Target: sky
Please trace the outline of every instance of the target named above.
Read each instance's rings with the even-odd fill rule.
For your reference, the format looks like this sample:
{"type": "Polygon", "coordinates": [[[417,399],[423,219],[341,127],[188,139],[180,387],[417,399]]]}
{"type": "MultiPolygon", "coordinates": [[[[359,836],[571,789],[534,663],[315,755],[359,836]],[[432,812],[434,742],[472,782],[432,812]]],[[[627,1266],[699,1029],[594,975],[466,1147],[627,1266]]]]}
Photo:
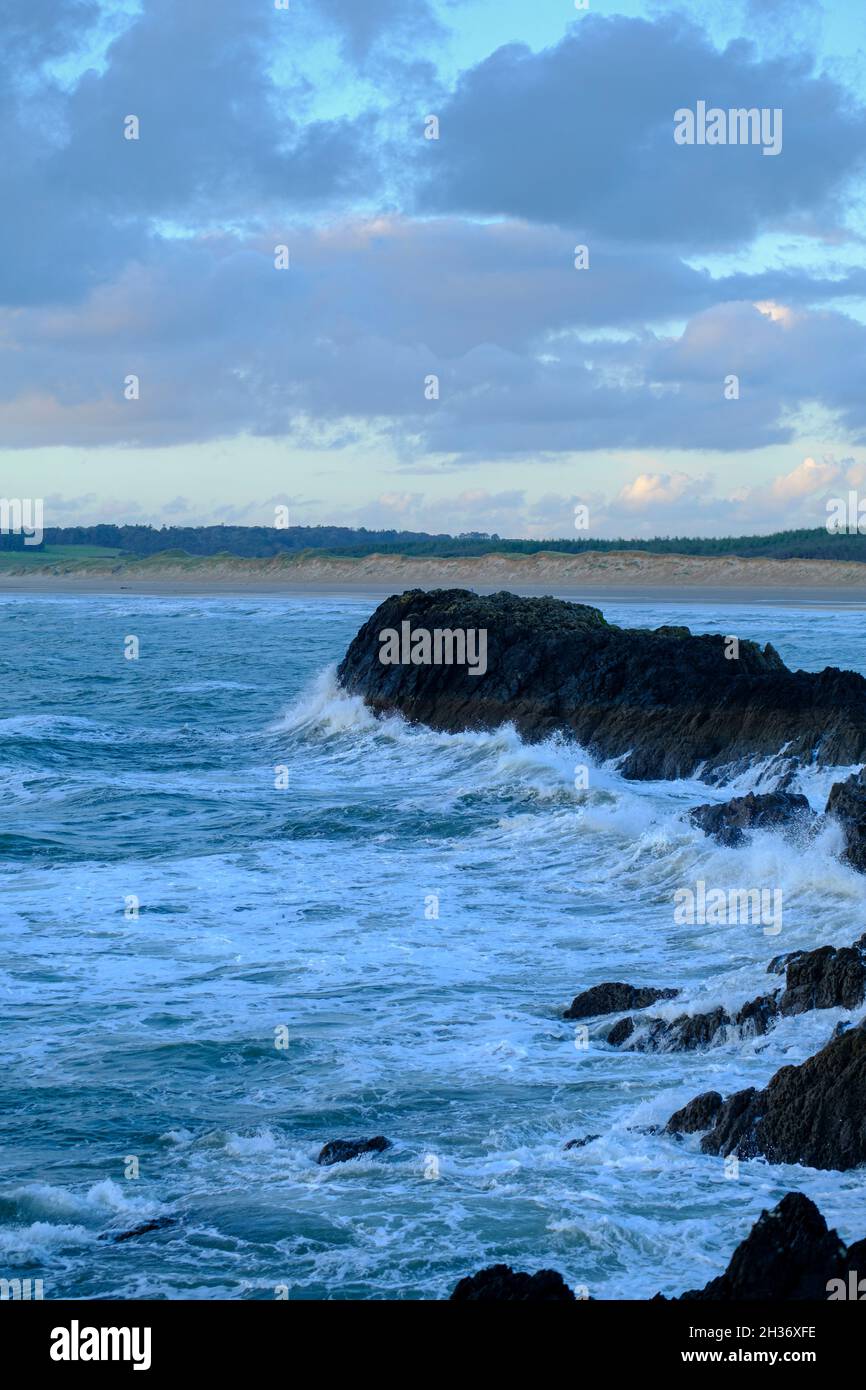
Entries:
{"type": "Polygon", "coordinates": [[[6,70],[0,102],[0,497],[44,498],[45,526],[114,522],[274,524],[275,508],[288,504],[291,522],[546,537],[743,534],[825,524],[827,500],[866,486],[866,6],[859,0],[587,0],[271,0],[0,0],[0,35],[6,70]],[[759,144],[678,144],[675,112],[699,106],[782,111],[782,149],[769,158],[759,144]],[[575,531],[575,507],[588,509],[588,530],[575,531]]]}

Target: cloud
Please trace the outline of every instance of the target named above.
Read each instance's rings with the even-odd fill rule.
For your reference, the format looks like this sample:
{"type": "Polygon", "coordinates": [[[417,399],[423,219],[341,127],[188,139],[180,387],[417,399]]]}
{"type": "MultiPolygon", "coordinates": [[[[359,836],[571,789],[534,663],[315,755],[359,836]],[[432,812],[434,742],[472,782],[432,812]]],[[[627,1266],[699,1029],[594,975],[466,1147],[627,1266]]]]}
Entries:
{"type": "Polygon", "coordinates": [[[761,58],[752,44],[741,38],[719,51],[700,28],[678,13],[652,20],[585,15],[561,42],[536,54],[520,43],[503,47],[468,72],[439,110],[441,137],[426,148],[418,206],[427,211],[524,218],[559,225],[587,237],[705,249],[747,244],[759,231],[812,215],[833,223],[843,217],[843,196],[852,178],[863,170],[866,116],[843,87],[813,70],[810,58],[799,50],[771,59],[761,58]],[[782,108],[784,139],[782,155],[769,160],[755,147],[677,146],[673,140],[673,112],[703,99],[711,106],[782,108]]]}

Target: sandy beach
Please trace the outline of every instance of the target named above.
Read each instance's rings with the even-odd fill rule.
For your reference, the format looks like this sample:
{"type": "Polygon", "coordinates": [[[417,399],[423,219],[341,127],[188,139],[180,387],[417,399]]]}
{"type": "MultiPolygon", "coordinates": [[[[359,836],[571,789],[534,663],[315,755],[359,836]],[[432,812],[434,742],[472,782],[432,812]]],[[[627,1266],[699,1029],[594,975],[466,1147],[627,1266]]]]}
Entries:
{"type": "Polygon", "coordinates": [[[173,595],[186,593],[292,595],[314,598],[353,594],[378,597],[410,588],[466,587],[483,593],[504,589],[528,595],[552,594],[592,602],[613,601],[805,604],[826,607],[866,608],[866,565],[854,562],[662,555],[633,551],[564,555],[547,551],[528,556],[497,554],[466,558],[419,558],[376,554],[359,558],[302,556],[257,560],[221,556],[203,559],[164,557],[107,565],[98,561],[0,571],[0,593],[123,593],[173,595]]]}

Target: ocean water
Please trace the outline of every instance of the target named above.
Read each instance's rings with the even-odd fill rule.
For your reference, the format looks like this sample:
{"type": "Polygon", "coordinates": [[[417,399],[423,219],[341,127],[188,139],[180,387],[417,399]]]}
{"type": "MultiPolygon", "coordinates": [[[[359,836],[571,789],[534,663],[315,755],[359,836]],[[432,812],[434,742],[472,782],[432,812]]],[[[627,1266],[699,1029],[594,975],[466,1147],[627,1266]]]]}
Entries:
{"type": "MultiPolygon", "coordinates": [[[[630,783],[564,741],[525,747],[511,730],[450,736],[374,718],[335,688],[333,669],[375,599],[0,597],[2,1140],[0,1144],[0,1277],[42,1278],[45,1298],[293,1298],[444,1298],[460,1276],[496,1260],[531,1270],[550,1265],[598,1299],[638,1298],[700,1286],[721,1270],[759,1212],[793,1187],[810,1194],[846,1240],[866,1236],[865,1176],[743,1162],[735,1179],[697,1146],[652,1131],[698,1091],[763,1085],[781,1064],[801,1061],[825,1043],[844,1010],[790,1018],[764,1038],[729,1042],[702,1053],[645,1055],[611,1050],[594,1034],[583,1048],[560,1013],[578,990],[610,978],[683,990],[665,1014],[741,1002],[767,989],[766,961],[782,950],[850,942],[866,929],[863,880],[838,862],[839,834],[830,827],[808,849],[766,832],[740,851],[717,848],[684,821],[687,807],[733,791],[694,782],[630,783]],[[715,887],[782,887],[784,924],[775,938],[753,925],[677,926],[672,894],[702,878],[715,887]],[[325,1169],[314,1161],[327,1139],[377,1134],[394,1141],[387,1154],[325,1169]],[[117,1243],[110,1237],[162,1216],[173,1225],[117,1243]],[[590,765],[589,790],[575,789],[575,764],[590,765]],[[140,638],[140,660],[124,659],[127,636],[140,638]],[[584,1148],[564,1152],[566,1140],[597,1133],[584,1148]]],[[[634,627],[671,622],[773,642],[790,666],[866,669],[860,616],[812,609],[606,603],[607,617],[634,627]]],[[[839,774],[812,771],[800,783],[817,808],[839,774]]],[[[758,767],[734,789],[763,785],[758,767]]]]}

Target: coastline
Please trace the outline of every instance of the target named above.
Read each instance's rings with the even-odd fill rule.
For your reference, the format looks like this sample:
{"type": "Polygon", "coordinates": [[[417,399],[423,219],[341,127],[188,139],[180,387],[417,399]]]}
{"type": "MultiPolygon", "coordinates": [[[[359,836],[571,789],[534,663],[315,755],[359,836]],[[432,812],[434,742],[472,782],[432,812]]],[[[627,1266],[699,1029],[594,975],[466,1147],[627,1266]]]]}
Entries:
{"type": "Polygon", "coordinates": [[[578,556],[543,551],[528,557],[500,554],[456,558],[371,555],[359,558],[304,556],[300,558],[243,559],[227,556],[201,558],[159,556],[118,565],[93,562],[0,570],[0,594],[129,594],[171,597],[198,594],[316,598],[359,597],[379,598],[411,588],[468,588],[484,594],[504,589],[528,596],[550,595],[586,602],[670,602],[866,609],[866,563],[795,559],[779,560],[651,554],[647,552],[587,552],[578,556]]]}

